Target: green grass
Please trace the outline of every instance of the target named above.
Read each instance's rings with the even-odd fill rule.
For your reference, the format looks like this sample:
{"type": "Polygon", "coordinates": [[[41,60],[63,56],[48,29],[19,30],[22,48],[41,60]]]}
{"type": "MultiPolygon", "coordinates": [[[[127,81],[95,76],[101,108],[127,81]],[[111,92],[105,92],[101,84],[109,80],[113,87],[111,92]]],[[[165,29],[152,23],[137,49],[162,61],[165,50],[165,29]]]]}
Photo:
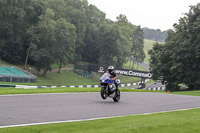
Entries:
{"type": "Polygon", "coordinates": [[[58,124],[40,125],[36,126],[20,127],[8,128],[0,129],[0,133],[200,133],[200,125],[199,127],[200,119],[200,109],[191,109],[193,110],[181,111],[176,111],[165,113],[159,113],[147,115],[145,115],[127,116],[118,118],[113,118],[97,120],[87,121],[78,122],[62,123],[58,124]]]}
{"type": "Polygon", "coordinates": [[[195,90],[197,91],[185,91],[171,92],[171,94],[187,95],[196,96],[200,96],[200,90],[195,90]]]}
{"type": "Polygon", "coordinates": [[[144,39],[144,52],[146,56],[144,62],[145,62],[149,64],[150,55],[149,57],[148,52],[148,51],[152,49],[153,48],[153,44],[157,41],[155,41],[144,39]]]}
{"type": "Polygon", "coordinates": [[[74,73],[74,72],[66,70],[65,70],[60,73],[50,73],[44,76],[39,76],[37,79],[37,84],[41,84],[54,85],[90,85],[99,84],[99,80],[97,76],[94,76],[96,77],[90,79],[90,78],[81,77],[80,75],[74,73]]]}
{"type": "MultiPolygon", "coordinates": [[[[88,78],[82,77],[79,75],[71,71],[65,70],[64,70],[60,73],[62,74],[55,72],[56,73],[51,73],[44,75],[46,76],[41,76],[41,75],[37,77],[37,82],[35,83],[14,83],[4,82],[0,82],[0,84],[12,84],[29,85],[95,85],[99,84],[99,78],[100,78],[102,74],[94,73],[94,77],[92,78],[88,78]]],[[[119,77],[121,81],[121,83],[131,83],[140,81],[140,78],[132,77],[130,77],[119,75],[119,77]]]]}
{"type": "MultiPolygon", "coordinates": [[[[94,73],[94,77],[92,78],[88,78],[82,77],[79,75],[71,71],[65,70],[60,73],[55,72],[53,73],[49,73],[44,76],[43,75],[39,75],[37,78],[37,82],[35,83],[14,83],[4,82],[0,82],[0,84],[12,84],[29,85],[94,85],[99,84],[99,78],[100,78],[102,74],[94,73]]],[[[140,81],[140,78],[131,77],[123,76],[119,75],[122,84],[123,83],[131,83],[140,81]]],[[[14,66],[10,64],[0,60],[0,65],[10,66],[14,66]]],[[[56,68],[57,67],[55,64],[52,66],[56,68]]],[[[67,65],[70,67],[71,67],[71,65],[67,65]]]]}
{"type": "MultiPolygon", "coordinates": [[[[149,39],[144,39],[144,52],[146,56],[145,60],[143,61],[149,64],[150,55],[149,57],[148,52],[148,51],[152,49],[153,48],[153,44],[157,42],[156,41],[148,40],[149,39]]],[[[159,43],[164,44],[163,42],[159,42],[159,43]]]]}
{"type": "MultiPolygon", "coordinates": [[[[0,95],[15,94],[33,94],[50,93],[68,93],[73,92],[71,93],[76,92],[100,92],[100,88],[71,88],[65,87],[61,88],[63,87],[60,87],[56,88],[43,88],[33,89],[29,89],[13,88],[0,88],[0,95]]],[[[152,92],[154,91],[143,90],[127,89],[120,88],[120,91],[125,92],[152,92]]],[[[158,92],[160,92],[159,90],[158,92]]]]}
{"type": "Polygon", "coordinates": [[[88,85],[99,84],[98,81],[100,81],[96,78],[98,77],[96,77],[92,79],[82,77],[72,72],[72,71],[65,70],[60,73],[54,72],[56,73],[51,73],[44,75],[46,76],[40,75],[37,77],[37,82],[35,83],[14,83],[4,82],[0,82],[0,84],[14,84],[31,85],[88,85]]]}
{"type": "MultiPolygon", "coordinates": [[[[70,88],[66,87],[62,88],[63,87],[60,87],[56,88],[46,88],[30,89],[26,89],[10,88],[0,88],[0,95],[11,94],[27,94],[44,93],[60,93],[77,92],[100,92],[100,88],[70,88]]],[[[174,92],[170,92],[170,94],[187,95],[196,96],[200,96],[200,90],[196,90],[198,91],[186,91],[174,92]]],[[[125,92],[160,92],[165,93],[167,92],[159,91],[154,91],[134,89],[130,89],[120,88],[120,91],[125,92]]]]}
{"type": "MultiPolygon", "coordinates": [[[[131,61],[129,60],[127,63],[123,64],[123,68],[126,69],[132,69],[132,65],[131,61]],[[131,65],[129,64],[131,63],[131,65]]],[[[134,70],[147,71],[146,68],[143,67],[139,65],[134,64],[134,69],[133,67],[134,70]]]]}
{"type": "Polygon", "coordinates": [[[0,60],[0,66],[10,66],[12,65],[4,61],[0,60]]]}

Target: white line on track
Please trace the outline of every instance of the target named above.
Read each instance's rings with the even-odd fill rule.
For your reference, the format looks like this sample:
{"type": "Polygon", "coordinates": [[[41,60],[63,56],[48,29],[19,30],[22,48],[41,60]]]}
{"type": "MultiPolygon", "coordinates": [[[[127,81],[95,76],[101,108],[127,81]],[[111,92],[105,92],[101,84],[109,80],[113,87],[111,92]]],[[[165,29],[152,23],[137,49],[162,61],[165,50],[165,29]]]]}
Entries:
{"type": "Polygon", "coordinates": [[[145,113],[141,114],[127,115],[117,116],[105,117],[95,118],[85,119],[75,120],[59,121],[46,122],[36,123],[25,124],[13,125],[4,126],[0,126],[0,128],[4,128],[17,127],[32,126],[40,125],[55,124],[63,123],[74,122],[88,121],[93,120],[97,120],[111,118],[116,118],[128,116],[144,115],[147,115],[159,113],[165,113],[175,111],[184,111],[193,109],[197,109],[200,108],[200,107],[197,107],[193,108],[180,109],[176,110],[164,111],[159,112],[145,113]]]}

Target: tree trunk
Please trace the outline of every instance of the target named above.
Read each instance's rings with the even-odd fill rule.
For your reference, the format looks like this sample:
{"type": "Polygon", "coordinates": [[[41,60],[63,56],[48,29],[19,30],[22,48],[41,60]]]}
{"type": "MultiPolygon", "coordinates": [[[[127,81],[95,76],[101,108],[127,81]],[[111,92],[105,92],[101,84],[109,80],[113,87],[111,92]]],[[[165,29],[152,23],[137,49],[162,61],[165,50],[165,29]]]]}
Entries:
{"type": "Polygon", "coordinates": [[[47,67],[45,67],[43,73],[43,75],[46,75],[48,70],[47,67]]]}
{"type": "Polygon", "coordinates": [[[132,70],[134,70],[134,60],[132,60],[133,64],[132,65],[132,70]]]}
{"type": "Polygon", "coordinates": [[[59,68],[58,73],[61,73],[62,63],[60,59],[59,64],[59,68]]]}
{"type": "Polygon", "coordinates": [[[30,50],[33,38],[31,38],[31,40],[28,50],[27,48],[27,53],[26,57],[25,64],[24,68],[26,69],[27,67],[28,59],[30,52],[30,50]]]}
{"type": "Polygon", "coordinates": [[[130,60],[129,68],[131,68],[131,65],[132,61],[130,60]]]}

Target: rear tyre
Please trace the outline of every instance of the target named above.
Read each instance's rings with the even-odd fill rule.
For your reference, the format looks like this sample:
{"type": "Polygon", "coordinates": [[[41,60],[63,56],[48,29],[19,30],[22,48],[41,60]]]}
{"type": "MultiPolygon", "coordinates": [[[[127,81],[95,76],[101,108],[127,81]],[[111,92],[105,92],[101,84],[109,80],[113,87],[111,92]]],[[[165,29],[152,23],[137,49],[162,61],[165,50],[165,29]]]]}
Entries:
{"type": "Polygon", "coordinates": [[[120,90],[118,89],[116,89],[116,93],[114,99],[113,97],[114,102],[119,102],[120,98],[120,90]]]}
{"type": "Polygon", "coordinates": [[[102,99],[106,99],[107,97],[107,93],[106,88],[107,87],[103,86],[101,88],[101,95],[102,99]]]}

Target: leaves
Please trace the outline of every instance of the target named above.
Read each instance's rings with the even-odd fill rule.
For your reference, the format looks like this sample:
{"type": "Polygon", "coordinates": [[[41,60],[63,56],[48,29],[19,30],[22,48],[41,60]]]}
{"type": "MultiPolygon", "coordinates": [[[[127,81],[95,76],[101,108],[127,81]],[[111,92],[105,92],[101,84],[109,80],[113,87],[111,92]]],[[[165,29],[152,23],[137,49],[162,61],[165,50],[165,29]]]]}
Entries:
{"type": "Polygon", "coordinates": [[[200,33],[200,20],[199,22],[200,14],[200,4],[195,5],[197,6],[192,6],[188,14],[187,13],[185,17],[179,19],[179,23],[174,25],[174,27],[175,31],[170,30],[169,32],[168,30],[168,36],[164,45],[160,44],[155,44],[152,51],[149,52],[151,56],[151,61],[150,61],[154,79],[158,79],[159,77],[163,77],[162,81],[167,84],[167,89],[177,90],[178,88],[177,89],[178,84],[185,84],[190,87],[192,88],[189,89],[192,89],[198,86],[199,86],[200,82],[199,83],[200,75],[200,64],[199,59],[200,43],[199,45],[200,39],[199,35],[200,33]]]}
{"type": "Polygon", "coordinates": [[[35,65],[38,71],[44,70],[44,74],[51,69],[51,65],[56,63],[62,68],[62,64],[71,63],[78,61],[86,61],[101,65],[113,65],[120,68],[132,54],[137,61],[143,61],[144,57],[143,46],[143,33],[140,27],[135,26],[129,22],[127,17],[124,15],[119,15],[116,22],[108,19],[106,19],[106,14],[93,5],[88,4],[87,0],[12,0],[0,0],[0,59],[10,62],[17,63],[25,62],[25,69],[28,64],[35,65]]]}

